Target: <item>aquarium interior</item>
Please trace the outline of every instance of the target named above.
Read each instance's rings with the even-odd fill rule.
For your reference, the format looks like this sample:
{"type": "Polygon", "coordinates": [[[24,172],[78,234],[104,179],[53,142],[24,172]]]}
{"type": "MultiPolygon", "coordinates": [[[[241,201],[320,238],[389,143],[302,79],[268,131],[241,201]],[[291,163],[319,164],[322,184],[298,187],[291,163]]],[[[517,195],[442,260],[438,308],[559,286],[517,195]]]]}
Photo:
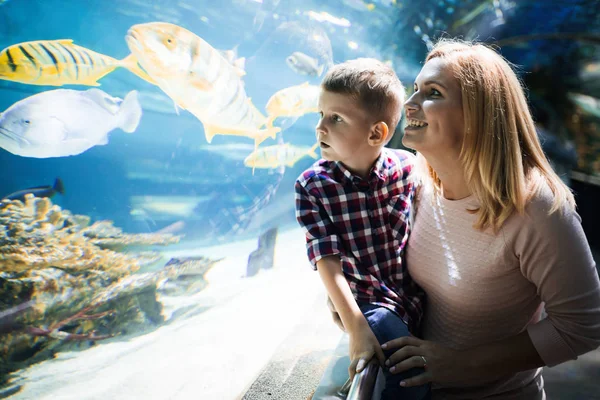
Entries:
{"type": "MultiPolygon", "coordinates": [[[[306,258],[304,238],[295,221],[293,184],[298,175],[320,156],[315,146],[316,96],[321,78],[333,64],[359,57],[375,57],[393,67],[409,92],[429,47],[442,36],[490,42],[514,65],[525,85],[547,156],[576,193],[583,224],[596,256],[600,247],[600,231],[596,225],[600,175],[600,1],[466,0],[375,0],[301,1],[297,0],[149,1],[0,0],[0,166],[5,173],[0,183],[0,398],[29,399],[161,399],[308,398],[343,375],[336,366],[344,336],[329,319],[323,287],[306,258]],[[194,72],[199,65],[209,69],[210,80],[194,72]],[[26,139],[15,138],[15,129],[29,133],[26,139]]],[[[600,398],[600,355],[598,351],[544,372],[547,394],[551,399],[600,398]]],[[[389,146],[401,148],[401,127],[389,146]]]]}

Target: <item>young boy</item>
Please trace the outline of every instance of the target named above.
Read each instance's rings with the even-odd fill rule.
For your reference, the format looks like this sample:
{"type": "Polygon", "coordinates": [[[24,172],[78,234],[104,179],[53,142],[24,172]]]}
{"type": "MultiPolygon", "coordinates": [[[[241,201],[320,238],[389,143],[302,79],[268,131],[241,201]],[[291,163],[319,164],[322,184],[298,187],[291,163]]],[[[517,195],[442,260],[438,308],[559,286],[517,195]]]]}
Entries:
{"type": "MultiPolygon", "coordinates": [[[[375,59],[356,59],[332,67],[322,81],[319,102],[320,121],[315,129],[322,157],[298,178],[295,185],[297,220],[306,232],[308,258],[319,274],[349,336],[350,342],[351,376],[362,370],[375,354],[381,366],[392,353],[383,353],[380,344],[416,331],[422,315],[424,293],[411,279],[401,257],[409,232],[408,222],[415,188],[412,153],[384,148],[389,141],[400,119],[404,100],[404,88],[392,69],[375,59]]],[[[382,399],[421,399],[429,397],[429,386],[402,388],[399,384],[402,379],[422,373],[422,369],[413,369],[403,374],[392,374],[385,367],[386,385],[382,399]]]]}

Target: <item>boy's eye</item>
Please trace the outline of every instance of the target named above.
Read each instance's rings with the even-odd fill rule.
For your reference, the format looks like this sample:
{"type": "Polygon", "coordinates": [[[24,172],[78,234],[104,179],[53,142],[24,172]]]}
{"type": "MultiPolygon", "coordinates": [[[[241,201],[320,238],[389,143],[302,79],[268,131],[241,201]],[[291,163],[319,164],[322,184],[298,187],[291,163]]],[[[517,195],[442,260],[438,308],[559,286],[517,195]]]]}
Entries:
{"type": "Polygon", "coordinates": [[[338,115],[334,115],[336,114],[332,115],[332,121],[337,122],[342,122],[342,118],[338,115]]]}

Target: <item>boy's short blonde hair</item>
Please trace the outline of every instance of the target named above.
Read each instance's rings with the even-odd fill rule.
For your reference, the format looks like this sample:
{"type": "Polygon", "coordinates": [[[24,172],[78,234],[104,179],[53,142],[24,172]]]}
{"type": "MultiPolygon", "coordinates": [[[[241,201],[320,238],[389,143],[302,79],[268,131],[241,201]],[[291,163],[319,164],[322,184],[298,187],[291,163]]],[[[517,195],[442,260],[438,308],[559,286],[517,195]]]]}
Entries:
{"type": "Polygon", "coordinates": [[[405,89],[392,68],[382,62],[372,58],[359,58],[338,64],[329,69],[321,84],[322,89],[333,93],[350,95],[356,99],[363,108],[373,115],[375,121],[383,121],[388,125],[389,133],[386,142],[391,138],[401,118],[402,110],[405,99],[405,89]]]}

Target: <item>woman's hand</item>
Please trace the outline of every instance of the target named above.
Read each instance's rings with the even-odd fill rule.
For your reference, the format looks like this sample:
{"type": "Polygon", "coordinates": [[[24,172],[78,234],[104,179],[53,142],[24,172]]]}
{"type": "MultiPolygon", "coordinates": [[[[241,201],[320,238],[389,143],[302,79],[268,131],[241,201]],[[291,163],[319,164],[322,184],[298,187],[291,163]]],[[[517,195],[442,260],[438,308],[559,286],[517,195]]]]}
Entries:
{"type": "Polygon", "coordinates": [[[386,362],[386,366],[390,368],[391,373],[396,374],[416,367],[425,369],[425,373],[404,380],[400,385],[405,387],[418,386],[431,382],[442,383],[453,383],[463,381],[467,381],[470,374],[468,370],[469,364],[464,353],[447,347],[434,342],[422,340],[414,337],[403,337],[389,341],[381,346],[385,350],[390,350],[397,349],[386,362]]]}
{"type": "Polygon", "coordinates": [[[382,366],[386,358],[376,337],[370,328],[367,321],[363,318],[364,324],[363,322],[359,323],[357,328],[353,331],[349,332],[349,350],[351,363],[348,370],[351,380],[356,373],[360,373],[367,365],[374,355],[382,366]]]}

